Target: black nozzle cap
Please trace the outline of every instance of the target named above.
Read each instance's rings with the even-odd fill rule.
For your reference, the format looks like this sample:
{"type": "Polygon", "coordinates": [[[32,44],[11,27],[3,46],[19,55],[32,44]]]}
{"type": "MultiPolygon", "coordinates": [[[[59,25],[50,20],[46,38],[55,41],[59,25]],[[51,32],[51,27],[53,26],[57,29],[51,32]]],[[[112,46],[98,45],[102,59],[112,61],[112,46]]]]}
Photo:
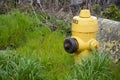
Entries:
{"type": "Polygon", "coordinates": [[[65,38],[64,44],[64,48],[66,52],[71,53],[75,53],[73,52],[77,51],[78,47],[77,41],[75,39],[71,38],[67,38],[66,40],[65,38]]]}

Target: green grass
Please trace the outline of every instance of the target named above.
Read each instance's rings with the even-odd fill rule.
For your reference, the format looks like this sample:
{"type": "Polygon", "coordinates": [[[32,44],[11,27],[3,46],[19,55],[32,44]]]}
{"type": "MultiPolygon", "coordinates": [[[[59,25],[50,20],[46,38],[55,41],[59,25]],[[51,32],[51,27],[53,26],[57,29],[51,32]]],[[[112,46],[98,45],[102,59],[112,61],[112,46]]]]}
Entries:
{"type": "Polygon", "coordinates": [[[33,17],[35,16],[28,16],[30,15],[23,13],[18,12],[20,11],[14,11],[16,12],[9,13],[5,15],[0,15],[0,19],[1,17],[0,22],[0,49],[5,49],[9,47],[10,48],[16,48],[18,47],[26,41],[26,38],[27,34],[33,31],[34,31],[35,27],[37,27],[37,26],[39,22],[33,17]]]}
{"type": "Polygon", "coordinates": [[[25,13],[21,13],[19,11],[11,13],[4,15],[0,15],[1,16],[0,25],[0,49],[3,49],[7,51],[0,52],[0,80],[105,80],[109,79],[108,80],[112,79],[112,73],[110,69],[113,69],[109,66],[111,62],[108,56],[109,55],[99,54],[98,52],[94,53],[91,59],[87,59],[82,63],[78,65],[74,65],[74,55],[70,55],[66,53],[63,47],[63,42],[66,37],[65,33],[67,29],[67,25],[65,25],[64,21],[60,20],[52,21],[51,19],[53,18],[50,18],[46,24],[45,20],[46,20],[45,15],[41,16],[39,14],[38,18],[40,20],[38,20],[33,16],[35,15],[25,13]],[[55,26],[55,23],[58,27],[57,31],[52,31],[51,26],[45,25],[49,23],[54,23],[55,26]]]}
{"type": "Polygon", "coordinates": [[[109,58],[108,54],[102,54],[95,51],[93,51],[93,56],[90,58],[86,58],[85,61],[81,62],[83,63],[77,64],[76,65],[76,75],[75,75],[77,80],[112,80],[112,71],[110,67],[110,66],[112,63],[111,59],[109,58]]]}
{"type": "MultiPolygon", "coordinates": [[[[73,69],[74,61],[73,56],[68,55],[64,50],[63,48],[63,44],[64,38],[65,38],[61,32],[52,32],[46,27],[41,27],[40,29],[28,35],[27,43],[23,45],[19,48],[18,48],[14,54],[15,55],[21,55],[21,57],[17,57],[17,63],[14,62],[14,59],[13,62],[14,64],[17,65],[18,72],[4,75],[3,77],[8,76],[7,78],[8,80],[11,79],[11,80],[13,79],[17,80],[16,79],[17,76],[18,80],[38,80],[66,80],[70,78],[72,78],[73,73],[70,72],[74,70],[73,69]],[[35,66],[35,71],[37,71],[39,72],[35,74],[35,73],[32,74],[34,68],[35,66]],[[42,68],[42,69],[37,70],[36,65],[38,68],[42,68]],[[18,75],[11,76],[13,74],[17,74],[18,75]],[[26,58],[24,60],[24,57],[28,57],[26,58]],[[19,63],[22,62],[21,64],[17,64],[18,63],[19,63]],[[36,61],[38,62],[34,62],[34,60],[36,61]],[[26,74],[26,76],[22,76],[26,74]],[[42,67],[40,66],[43,66],[43,69],[42,67]],[[30,64],[29,62],[30,60],[30,64]],[[23,72],[22,70],[23,68],[23,72]],[[30,74],[30,78],[29,76],[30,74]],[[36,60],[37,59],[39,60],[36,60]],[[24,61],[21,61],[22,60],[24,61]],[[22,66],[19,66],[20,65],[22,66]]],[[[14,71],[15,68],[14,67],[12,71],[12,69],[8,70],[6,70],[6,73],[14,71]]],[[[11,54],[12,58],[8,59],[10,61],[15,57],[13,56],[12,55],[12,51],[9,55],[11,54]]],[[[13,65],[13,64],[10,63],[10,65],[14,66],[13,65]]],[[[7,65],[5,66],[9,66],[9,64],[5,64],[7,65]]],[[[3,69],[3,68],[4,67],[0,68],[3,69]]],[[[4,78],[1,79],[4,80],[4,78]]],[[[7,55],[6,52],[5,54],[7,55]]],[[[2,74],[2,69],[1,72],[2,74]]]]}
{"type": "Polygon", "coordinates": [[[112,68],[113,74],[112,79],[115,80],[119,80],[120,78],[120,73],[119,75],[120,69],[120,61],[119,63],[111,65],[111,70],[112,68]]]}
{"type": "Polygon", "coordinates": [[[16,50],[21,54],[24,53],[25,55],[36,54],[40,57],[40,59],[41,63],[45,66],[46,70],[46,75],[49,79],[50,80],[66,80],[66,75],[69,74],[69,76],[72,76],[72,73],[71,73],[74,62],[74,61],[73,57],[69,55],[64,51],[63,46],[63,42],[65,37],[64,36],[61,32],[52,32],[46,27],[41,27],[39,31],[38,29],[36,32],[29,34],[30,38],[31,38],[33,39],[29,39],[27,43],[22,47],[16,50]]]}
{"type": "MultiPolygon", "coordinates": [[[[28,57],[24,59],[23,60],[23,66],[18,66],[20,65],[15,63],[17,62],[12,61],[12,58],[8,59],[8,60],[13,62],[17,67],[15,68],[19,69],[19,71],[15,69],[17,72],[8,74],[10,73],[8,72],[12,72],[12,68],[11,70],[2,70],[5,67],[1,67],[1,72],[2,74],[3,72],[8,73],[2,76],[1,77],[2,80],[4,80],[4,78],[9,80],[9,79],[28,80],[34,80],[38,79],[40,75],[45,75],[39,79],[43,80],[64,80],[69,79],[66,77],[72,76],[72,72],[71,74],[70,72],[72,69],[74,62],[74,61],[73,57],[69,55],[64,51],[63,46],[63,42],[65,38],[65,37],[61,31],[59,30],[53,32],[50,27],[45,24],[45,15],[41,16],[39,14],[38,18],[39,20],[36,19],[33,14],[21,13],[18,11],[15,12],[6,14],[7,15],[0,15],[2,18],[2,20],[0,22],[0,26],[1,30],[0,35],[0,49],[15,49],[16,52],[14,52],[12,51],[9,55],[13,53],[15,53],[14,55],[19,55],[23,57],[16,57],[18,58],[17,61],[18,63],[21,62],[21,58],[24,57],[28,57]],[[40,64],[44,66],[44,73],[39,73],[39,72],[42,72],[36,68],[35,66],[39,66],[40,64]],[[35,67],[36,72],[38,70],[38,74],[37,73],[33,75],[31,72],[34,72],[31,70],[35,67]],[[32,61],[36,60],[35,58],[39,59],[38,60],[37,62],[40,63],[34,65],[32,61]],[[30,58],[30,63],[31,65],[27,64],[27,60],[28,62],[30,58]],[[26,68],[25,67],[27,68],[23,71],[22,72],[22,68],[26,68]],[[36,56],[38,57],[31,58],[31,56],[36,56]],[[26,74],[26,76],[22,77],[22,76],[26,74]],[[22,74],[18,73],[21,71],[22,74]],[[17,74],[13,76],[12,75],[12,74],[17,74]],[[34,66],[32,68],[31,64],[32,65],[34,66]],[[45,79],[42,78],[45,76],[45,79]],[[9,77],[4,77],[7,76],[9,77]],[[37,75],[39,74],[39,76],[37,75]]],[[[5,52],[5,55],[3,53],[3,56],[8,55],[5,52]]],[[[9,64],[4,65],[7,66],[9,66],[9,64]]],[[[14,65],[12,64],[10,63],[10,65],[14,65]]],[[[49,21],[51,22],[50,19],[49,21]]],[[[2,64],[0,65],[2,66],[2,64]]],[[[60,23],[59,24],[60,26],[60,23]]],[[[14,71],[14,68],[13,69],[14,71]]]]}
{"type": "Polygon", "coordinates": [[[7,51],[3,53],[0,53],[0,80],[44,80],[46,79],[45,74],[44,70],[45,71],[44,67],[40,62],[38,58],[39,57],[31,56],[22,56],[14,51],[7,51]]]}

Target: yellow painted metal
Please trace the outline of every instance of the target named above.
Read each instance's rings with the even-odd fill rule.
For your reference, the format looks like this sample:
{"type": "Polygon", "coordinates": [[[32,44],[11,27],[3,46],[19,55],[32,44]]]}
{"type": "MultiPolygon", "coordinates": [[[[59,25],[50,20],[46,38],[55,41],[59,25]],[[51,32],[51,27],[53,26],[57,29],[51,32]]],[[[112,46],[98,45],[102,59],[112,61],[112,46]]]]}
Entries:
{"type": "Polygon", "coordinates": [[[96,37],[98,29],[98,22],[96,17],[90,15],[90,11],[86,9],[82,9],[84,10],[81,10],[80,15],[78,16],[73,17],[72,24],[72,38],[74,38],[78,43],[78,49],[75,53],[75,61],[80,62],[81,62],[82,57],[83,58],[91,55],[91,50],[93,49],[97,49],[98,47],[98,40],[97,42],[96,37]]]}
{"type": "Polygon", "coordinates": [[[82,9],[79,16],[82,18],[88,18],[92,15],[90,15],[90,11],[86,9],[83,10],[82,9]]]}

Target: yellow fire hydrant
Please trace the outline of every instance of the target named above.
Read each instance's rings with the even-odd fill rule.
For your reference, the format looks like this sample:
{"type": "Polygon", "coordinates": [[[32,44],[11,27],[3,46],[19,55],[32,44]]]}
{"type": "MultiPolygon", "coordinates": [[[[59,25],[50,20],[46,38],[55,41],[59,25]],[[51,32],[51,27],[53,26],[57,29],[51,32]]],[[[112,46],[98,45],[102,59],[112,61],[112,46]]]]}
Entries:
{"type": "Polygon", "coordinates": [[[65,50],[69,53],[76,53],[74,54],[75,56],[75,61],[77,62],[81,62],[81,60],[82,60],[86,57],[90,56],[91,55],[91,51],[93,50],[97,50],[98,48],[98,40],[97,42],[96,37],[98,29],[98,22],[96,17],[90,15],[90,11],[86,9],[82,9],[84,10],[81,10],[80,15],[78,16],[73,17],[72,24],[72,36],[71,38],[67,38],[64,42],[64,46],[65,50]]]}

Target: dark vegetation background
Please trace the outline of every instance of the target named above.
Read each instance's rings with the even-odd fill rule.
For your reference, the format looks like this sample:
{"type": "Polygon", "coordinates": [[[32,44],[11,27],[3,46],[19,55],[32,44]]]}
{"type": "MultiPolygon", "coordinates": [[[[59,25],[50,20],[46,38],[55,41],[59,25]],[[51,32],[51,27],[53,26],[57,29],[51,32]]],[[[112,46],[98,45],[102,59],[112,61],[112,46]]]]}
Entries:
{"type": "Polygon", "coordinates": [[[120,1],[118,0],[0,0],[0,14],[4,14],[8,12],[13,10],[15,8],[22,10],[20,11],[29,12],[33,12],[32,6],[33,7],[34,7],[36,12],[41,12],[41,11],[57,17],[61,17],[67,20],[70,20],[73,16],[78,15],[80,10],[84,5],[88,7],[91,11],[93,15],[98,15],[96,16],[104,17],[109,19],[118,20],[119,22],[120,18],[120,15],[119,17],[120,9],[119,11],[120,5],[120,1]]]}

